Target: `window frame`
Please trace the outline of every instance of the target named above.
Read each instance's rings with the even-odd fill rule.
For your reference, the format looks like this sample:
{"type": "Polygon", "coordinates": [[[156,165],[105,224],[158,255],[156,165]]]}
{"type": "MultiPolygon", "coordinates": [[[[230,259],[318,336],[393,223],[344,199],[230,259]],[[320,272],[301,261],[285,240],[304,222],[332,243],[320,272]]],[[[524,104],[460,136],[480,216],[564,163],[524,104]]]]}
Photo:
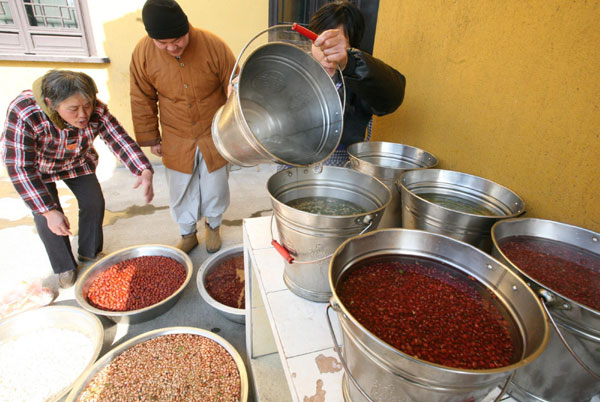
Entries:
{"type": "Polygon", "coordinates": [[[98,57],[92,32],[88,8],[86,0],[73,0],[75,15],[78,27],[74,29],[46,27],[47,26],[36,27],[30,26],[26,10],[26,5],[23,0],[2,0],[3,5],[8,5],[13,20],[13,24],[0,25],[0,35],[4,35],[9,40],[13,39],[13,44],[8,42],[0,43],[0,60],[26,61],[65,62],[98,63],[109,63],[109,59],[105,57],[98,57]],[[80,44],[73,43],[73,39],[79,39],[80,44]]]}

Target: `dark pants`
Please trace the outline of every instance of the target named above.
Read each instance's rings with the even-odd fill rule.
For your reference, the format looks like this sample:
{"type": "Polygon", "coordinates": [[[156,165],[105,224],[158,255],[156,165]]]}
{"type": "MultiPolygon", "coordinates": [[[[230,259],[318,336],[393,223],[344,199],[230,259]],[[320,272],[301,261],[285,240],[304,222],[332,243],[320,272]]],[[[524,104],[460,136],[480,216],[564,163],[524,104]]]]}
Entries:
{"type": "MultiPolygon", "coordinates": [[[[105,203],[100,185],[95,174],[91,174],[71,179],[63,180],[75,196],[79,205],[78,254],[85,257],[94,257],[103,249],[103,237],[102,226],[104,215],[105,203]]],[[[34,219],[38,233],[45,247],[54,273],[60,273],[75,269],[77,264],[72,251],[69,236],[58,236],[49,229],[46,218],[38,214],[34,214],[34,219]]],[[[63,212],[55,183],[47,183],[46,187],[57,205],[59,211],[63,212]]]]}

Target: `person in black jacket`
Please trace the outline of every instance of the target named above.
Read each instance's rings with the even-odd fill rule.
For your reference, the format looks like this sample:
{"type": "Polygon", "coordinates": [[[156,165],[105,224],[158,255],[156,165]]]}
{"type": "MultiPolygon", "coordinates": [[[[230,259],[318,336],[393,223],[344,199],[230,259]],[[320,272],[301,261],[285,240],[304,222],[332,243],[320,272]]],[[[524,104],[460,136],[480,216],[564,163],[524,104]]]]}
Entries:
{"type": "Polygon", "coordinates": [[[312,45],[312,55],[327,71],[338,84],[338,89],[341,85],[337,70],[338,64],[342,72],[346,88],[346,98],[343,134],[338,148],[324,164],[326,165],[343,166],[348,161],[347,146],[365,140],[366,130],[374,114],[380,116],[394,112],[403,102],[406,81],[404,76],[389,65],[358,48],[364,34],[365,28],[364,18],[360,10],[350,1],[335,1],[324,5],[311,17],[308,28],[319,35],[312,45]]]}

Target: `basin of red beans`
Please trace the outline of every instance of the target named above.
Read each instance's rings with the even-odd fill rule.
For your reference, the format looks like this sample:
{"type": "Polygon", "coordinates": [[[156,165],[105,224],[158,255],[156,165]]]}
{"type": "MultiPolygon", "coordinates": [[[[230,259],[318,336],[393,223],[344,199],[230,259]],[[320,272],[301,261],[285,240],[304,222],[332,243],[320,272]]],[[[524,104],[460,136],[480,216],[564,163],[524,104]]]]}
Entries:
{"type": "Polygon", "coordinates": [[[95,278],[90,285],[87,295],[87,300],[93,307],[107,311],[131,311],[141,309],[156,304],[172,295],[185,281],[187,274],[185,267],[173,258],[162,256],[142,256],[122,261],[110,267],[95,278]]]}
{"type": "Polygon", "coordinates": [[[220,303],[230,307],[241,309],[245,309],[245,292],[244,265],[243,252],[227,258],[221,261],[213,267],[207,273],[204,279],[204,285],[206,290],[211,297],[220,303]]]}
{"type": "Polygon", "coordinates": [[[337,293],[342,304],[359,323],[377,337],[401,352],[419,359],[449,367],[467,369],[489,369],[507,366],[518,361],[522,348],[522,342],[514,320],[495,295],[481,283],[471,276],[443,262],[420,257],[400,255],[389,255],[369,258],[355,264],[343,274],[337,288],[337,293]]]}
{"type": "Polygon", "coordinates": [[[582,304],[600,312],[600,256],[587,250],[561,242],[532,236],[511,236],[499,241],[498,246],[508,259],[512,263],[533,279],[552,290],[578,303],[582,304]]]}

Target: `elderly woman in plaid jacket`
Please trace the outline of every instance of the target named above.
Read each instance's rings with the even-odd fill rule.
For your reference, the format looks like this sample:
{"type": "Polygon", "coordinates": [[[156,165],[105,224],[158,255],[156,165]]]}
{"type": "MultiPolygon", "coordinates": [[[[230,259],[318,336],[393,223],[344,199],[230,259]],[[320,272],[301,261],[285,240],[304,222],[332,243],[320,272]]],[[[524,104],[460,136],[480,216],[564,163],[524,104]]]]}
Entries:
{"type": "Polygon", "coordinates": [[[138,146],[109,111],[106,105],[96,98],[97,89],[93,79],[84,73],[65,70],[51,70],[33,83],[32,90],[25,90],[9,105],[2,140],[3,149],[2,157],[9,176],[16,190],[32,212],[37,230],[47,252],[53,271],[58,274],[59,286],[64,287],[72,286],[76,278],[77,263],[72,252],[69,237],[72,233],[69,221],[62,210],[55,182],[62,180],[76,197],[79,207],[79,223],[78,260],[83,261],[92,261],[97,258],[103,246],[102,224],[104,215],[104,197],[95,172],[98,161],[98,154],[92,144],[97,135],[106,143],[114,154],[137,178],[134,188],[141,187],[147,204],[153,199],[153,171],[150,163],[138,146]]]}

